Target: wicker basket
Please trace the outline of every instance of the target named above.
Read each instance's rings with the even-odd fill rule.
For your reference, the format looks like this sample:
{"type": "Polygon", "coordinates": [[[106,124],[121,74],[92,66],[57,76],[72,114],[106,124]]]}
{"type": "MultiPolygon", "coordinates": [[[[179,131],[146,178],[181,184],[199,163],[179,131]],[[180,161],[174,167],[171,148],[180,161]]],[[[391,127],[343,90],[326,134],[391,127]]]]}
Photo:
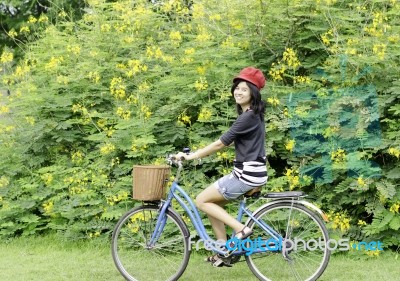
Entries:
{"type": "Polygon", "coordinates": [[[132,174],[133,178],[133,199],[146,201],[150,201],[159,200],[164,198],[166,194],[166,183],[169,177],[170,171],[170,166],[164,165],[148,165],[146,166],[133,166],[132,174]]]}

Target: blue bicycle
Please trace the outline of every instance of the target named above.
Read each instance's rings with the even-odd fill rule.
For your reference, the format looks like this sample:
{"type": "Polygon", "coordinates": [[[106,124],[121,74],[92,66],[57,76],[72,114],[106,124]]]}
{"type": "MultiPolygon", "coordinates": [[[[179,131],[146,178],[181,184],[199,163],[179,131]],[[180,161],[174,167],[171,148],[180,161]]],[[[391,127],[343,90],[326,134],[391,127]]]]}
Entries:
{"type": "Polygon", "coordinates": [[[253,234],[248,238],[242,241],[234,241],[234,246],[224,247],[208,235],[195,204],[185,191],[178,184],[179,177],[182,170],[182,162],[171,159],[168,160],[178,165],[177,174],[165,200],[157,202],[146,202],[141,206],[130,210],[119,220],[113,232],[112,239],[112,254],[116,267],[126,280],[150,281],[159,280],[177,280],[184,273],[189,261],[191,250],[191,236],[188,228],[181,215],[172,208],[172,201],[176,200],[190,219],[200,239],[207,242],[207,246],[224,257],[223,262],[229,265],[235,263],[243,256],[253,274],[260,280],[316,280],[326,269],[330,256],[328,232],[322,219],[327,220],[323,212],[317,207],[304,199],[306,195],[302,191],[272,192],[262,195],[258,192],[249,197],[243,195],[239,202],[239,208],[237,218],[240,222],[245,214],[247,218],[246,225],[253,230],[253,234]],[[256,200],[264,203],[254,211],[249,210],[246,204],[248,200],[256,200]]]}

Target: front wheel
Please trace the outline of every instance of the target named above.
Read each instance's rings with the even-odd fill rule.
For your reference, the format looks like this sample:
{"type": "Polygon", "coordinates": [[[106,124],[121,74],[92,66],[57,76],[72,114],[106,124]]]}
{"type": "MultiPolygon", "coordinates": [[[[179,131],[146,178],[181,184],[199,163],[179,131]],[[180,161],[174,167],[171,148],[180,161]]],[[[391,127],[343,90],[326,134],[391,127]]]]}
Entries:
{"type": "Polygon", "coordinates": [[[327,266],[330,257],[328,232],[322,220],[311,210],[299,204],[288,202],[280,202],[265,207],[256,213],[255,217],[259,222],[259,224],[252,220],[247,225],[254,230],[252,237],[256,237],[260,241],[264,241],[259,250],[250,255],[246,256],[246,261],[253,274],[261,280],[272,281],[297,280],[295,281],[315,280],[322,274],[327,266]],[[263,228],[273,229],[281,239],[277,239],[266,232],[263,228]]]}
{"type": "Polygon", "coordinates": [[[176,280],[182,275],[188,263],[190,255],[189,244],[189,233],[187,227],[177,214],[169,210],[166,213],[164,219],[160,220],[161,225],[164,225],[156,242],[152,242],[152,236],[156,227],[160,212],[158,206],[146,205],[128,211],[119,221],[114,230],[112,237],[112,254],[116,267],[125,278],[127,280],[133,281],[176,280]]]}

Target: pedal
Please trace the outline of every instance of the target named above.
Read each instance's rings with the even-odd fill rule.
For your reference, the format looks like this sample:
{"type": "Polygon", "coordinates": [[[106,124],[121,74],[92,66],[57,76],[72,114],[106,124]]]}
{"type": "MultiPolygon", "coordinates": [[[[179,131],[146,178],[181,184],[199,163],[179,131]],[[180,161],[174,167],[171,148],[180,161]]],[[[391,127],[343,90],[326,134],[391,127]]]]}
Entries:
{"type": "Polygon", "coordinates": [[[233,253],[234,251],[235,253],[236,248],[235,250],[231,250],[224,254],[225,259],[226,258],[230,257],[233,253]]]}
{"type": "Polygon", "coordinates": [[[215,267],[219,267],[223,265],[224,264],[224,260],[223,262],[222,258],[219,258],[218,260],[213,263],[214,268],[215,267]]]}

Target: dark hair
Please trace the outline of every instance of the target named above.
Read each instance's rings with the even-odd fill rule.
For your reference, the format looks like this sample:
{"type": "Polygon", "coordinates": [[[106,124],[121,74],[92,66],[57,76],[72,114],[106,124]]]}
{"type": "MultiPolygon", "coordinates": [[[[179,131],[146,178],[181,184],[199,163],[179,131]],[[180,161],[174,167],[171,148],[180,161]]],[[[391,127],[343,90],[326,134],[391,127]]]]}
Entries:
{"type": "MultiPolygon", "coordinates": [[[[233,84],[231,88],[231,93],[233,96],[235,90],[239,83],[244,82],[246,82],[247,86],[250,88],[251,96],[251,104],[250,108],[252,109],[255,114],[260,116],[261,120],[264,120],[265,108],[266,107],[265,102],[261,99],[261,95],[259,89],[253,84],[244,80],[237,79],[233,84]]],[[[242,114],[243,113],[242,109],[240,105],[236,104],[236,107],[238,115],[242,114]]]]}

